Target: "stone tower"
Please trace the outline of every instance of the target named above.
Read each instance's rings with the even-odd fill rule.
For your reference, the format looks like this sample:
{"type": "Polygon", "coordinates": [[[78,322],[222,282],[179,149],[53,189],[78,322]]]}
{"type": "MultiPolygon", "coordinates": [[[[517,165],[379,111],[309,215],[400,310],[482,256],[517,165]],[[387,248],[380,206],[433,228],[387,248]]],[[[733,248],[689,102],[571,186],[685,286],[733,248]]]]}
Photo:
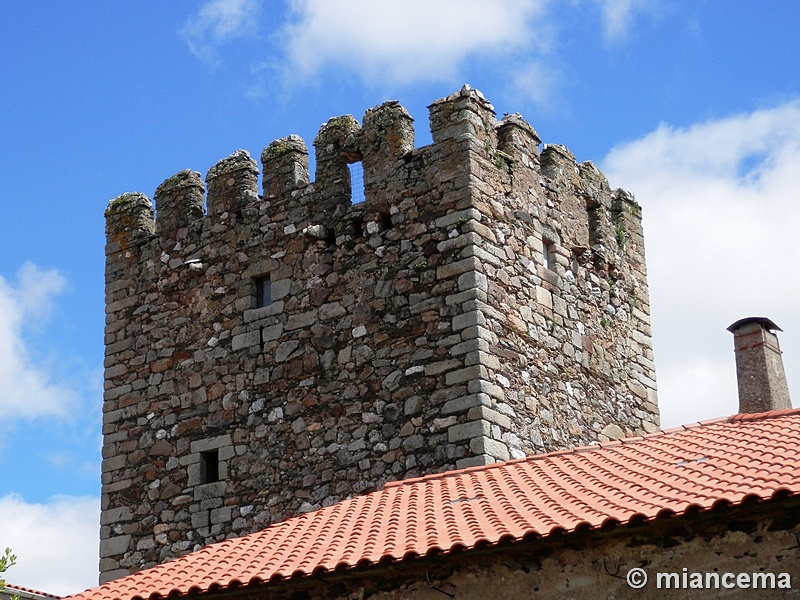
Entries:
{"type": "Polygon", "coordinates": [[[278,520],[382,486],[387,481],[654,431],[658,420],[640,208],[627,192],[613,191],[593,163],[578,163],[562,145],[541,147],[536,131],[517,114],[496,121],[494,110],[480,93],[468,87],[429,106],[433,144],[415,149],[411,116],[396,101],[367,110],[361,126],[351,115],[328,120],[315,139],[316,176],[310,183],[306,144],[296,135],[272,142],[262,153],[263,193],[259,196],[257,163],[240,150],[211,168],[204,183],[197,172],[183,171],[165,181],[155,192],[155,207],[144,194],[129,193],[112,200],[106,212],[106,343],[100,580],[105,581],[173,558],[215,541],[252,532],[278,520]],[[364,202],[351,204],[351,164],[362,164],[364,202]]]}

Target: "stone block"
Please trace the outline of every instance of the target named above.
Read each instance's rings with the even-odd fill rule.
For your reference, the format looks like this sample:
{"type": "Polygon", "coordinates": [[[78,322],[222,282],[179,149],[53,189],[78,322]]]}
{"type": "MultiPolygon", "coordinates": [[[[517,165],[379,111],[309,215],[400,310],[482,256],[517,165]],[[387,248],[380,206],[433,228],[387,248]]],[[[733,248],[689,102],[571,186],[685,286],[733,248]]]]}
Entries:
{"type": "Polygon", "coordinates": [[[230,434],[226,434],[224,435],[191,442],[191,452],[196,453],[204,452],[221,448],[224,446],[228,446],[232,445],[232,440],[230,434]]]}
{"type": "Polygon", "coordinates": [[[483,393],[500,401],[505,400],[505,393],[501,387],[497,385],[484,380],[485,379],[474,379],[468,383],[468,389],[470,393],[483,393]]]}
{"type": "Polygon", "coordinates": [[[198,511],[191,515],[191,523],[193,528],[197,529],[203,527],[208,527],[210,523],[209,515],[209,511],[198,511]]]}
{"type": "Polygon", "coordinates": [[[245,310],[243,314],[243,319],[245,323],[248,323],[283,313],[284,309],[284,301],[275,301],[268,305],[263,307],[256,308],[245,310]]]}
{"type": "Polygon", "coordinates": [[[476,288],[469,288],[456,294],[451,294],[445,298],[445,304],[448,306],[459,306],[468,301],[475,300],[486,302],[487,300],[487,293],[483,290],[476,288]]]}
{"type": "Polygon", "coordinates": [[[320,306],[318,315],[321,322],[339,318],[347,314],[346,309],[338,302],[331,303],[327,303],[320,306]]]}
{"type": "Polygon", "coordinates": [[[474,407],[479,406],[492,406],[491,398],[486,394],[478,393],[453,399],[446,402],[440,411],[444,415],[456,414],[465,412],[474,407]]]}
{"type": "Polygon", "coordinates": [[[454,238],[449,238],[437,244],[437,249],[440,253],[444,253],[470,245],[477,244],[481,242],[480,236],[473,232],[469,232],[458,236],[454,238]]]}
{"type": "Polygon", "coordinates": [[[468,382],[477,379],[484,379],[488,377],[488,373],[484,366],[478,365],[474,365],[455,371],[448,372],[445,377],[445,381],[446,385],[455,385],[468,382]]]}
{"type": "Polygon", "coordinates": [[[225,481],[219,481],[217,482],[204,484],[195,486],[194,491],[194,497],[195,501],[200,501],[210,499],[218,499],[224,496],[227,488],[227,485],[225,481]]]}
{"type": "Polygon", "coordinates": [[[475,351],[467,353],[464,360],[464,364],[468,366],[475,365],[481,365],[485,367],[496,371],[500,370],[501,365],[498,358],[494,355],[488,352],[475,351]]]}
{"type": "Polygon", "coordinates": [[[469,327],[483,326],[487,323],[482,311],[474,310],[469,312],[454,316],[452,319],[452,331],[460,331],[469,327]]]}
{"type": "Polygon", "coordinates": [[[231,521],[232,511],[231,507],[220,507],[210,511],[210,520],[211,524],[225,523],[231,521]]]}
{"type": "Polygon", "coordinates": [[[602,434],[612,440],[617,440],[625,437],[624,431],[616,423],[612,423],[603,428],[601,432],[602,434]]]}
{"type": "Polygon", "coordinates": [[[102,512],[100,521],[101,525],[111,525],[128,521],[133,520],[133,513],[129,507],[120,507],[112,509],[108,509],[102,512]]]}
{"type": "Polygon", "coordinates": [[[287,340],[289,341],[282,342],[277,348],[275,352],[275,362],[280,363],[286,361],[289,357],[299,346],[300,342],[296,340],[287,340]]]}
{"type": "Polygon", "coordinates": [[[261,330],[256,330],[254,331],[250,331],[237,335],[232,338],[231,347],[232,351],[237,351],[245,348],[256,347],[260,347],[261,339],[261,330]]]}
{"type": "Polygon", "coordinates": [[[489,455],[485,454],[481,455],[463,458],[456,461],[456,469],[465,469],[470,467],[490,465],[498,461],[495,458],[489,455]]]}
{"type": "Polygon", "coordinates": [[[285,325],[285,330],[290,330],[309,327],[317,321],[317,309],[302,313],[290,315],[285,325]]]}
{"type": "Polygon", "coordinates": [[[270,287],[270,292],[273,303],[289,295],[291,286],[291,279],[280,279],[282,280],[272,281],[270,287]]]}
{"type": "Polygon", "coordinates": [[[284,329],[282,324],[274,325],[265,327],[261,330],[262,342],[267,343],[276,340],[280,338],[282,334],[284,329]]]}
{"type": "Polygon", "coordinates": [[[455,359],[449,359],[451,360],[446,360],[428,364],[424,366],[424,372],[425,376],[434,376],[463,366],[462,361],[455,359]]]}
{"type": "Polygon", "coordinates": [[[437,267],[436,274],[436,278],[439,280],[448,279],[457,275],[472,271],[482,271],[483,267],[478,259],[474,257],[470,257],[462,260],[450,263],[437,267]]]}
{"type": "Polygon", "coordinates": [[[506,444],[484,436],[470,439],[470,449],[475,453],[479,455],[489,455],[499,461],[505,461],[511,459],[506,444]]]}
{"type": "Polygon", "coordinates": [[[451,347],[449,351],[452,356],[459,356],[477,351],[484,352],[490,352],[490,345],[486,340],[479,338],[475,338],[457,344],[451,347]]]}
{"type": "Polygon", "coordinates": [[[450,426],[448,429],[448,439],[449,443],[453,443],[464,440],[467,440],[481,436],[489,436],[491,432],[491,428],[489,423],[482,420],[478,420],[450,426]]]}
{"type": "Polygon", "coordinates": [[[104,539],[100,541],[100,557],[110,557],[123,554],[128,551],[131,545],[132,536],[128,534],[129,535],[121,535],[104,539]]]}
{"type": "Polygon", "coordinates": [[[473,244],[465,247],[458,256],[465,258],[475,257],[485,264],[489,264],[499,268],[503,264],[496,254],[496,253],[473,244]]]}
{"type": "Polygon", "coordinates": [[[511,419],[505,415],[484,405],[481,405],[470,408],[467,414],[467,418],[474,420],[486,420],[508,430],[512,429],[513,425],[511,419]]]}
{"type": "Polygon", "coordinates": [[[488,279],[484,274],[476,270],[471,270],[460,275],[457,281],[459,290],[463,291],[471,289],[478,289],[485,292],[488,288],[488,279]]]}
{"type": "Polygon", "coordinates": [[[481,221],[483,215],[476,208],[469,208],[464,210],[454,211],[436,219],[435,224],[436,228],[445,228],[451,225],[461,222],[465,222],[472,220],[481,221]]]}
{"type": "Polygon", "coordinates": [[[536,299],[537,303],[548,309],[553,310],[553,300],[551,292],[542,287],[536,287],[536,299]]]}

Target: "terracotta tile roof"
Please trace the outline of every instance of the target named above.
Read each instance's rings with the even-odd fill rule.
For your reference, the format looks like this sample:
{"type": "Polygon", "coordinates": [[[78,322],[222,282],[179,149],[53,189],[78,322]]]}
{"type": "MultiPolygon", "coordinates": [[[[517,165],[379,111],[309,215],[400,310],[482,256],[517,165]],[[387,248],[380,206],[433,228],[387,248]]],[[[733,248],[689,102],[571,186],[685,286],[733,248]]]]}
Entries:
{"type": "Polygon", "coordinates": [[[6,582],[4,589],[2,591],[6,594],[11,596],[18,595],[22,598],[23,597],[38,596],[60,600],[61,597],[56,595],[21,586],[14,585],[6,582]]]}
{"type": "Polygon", "coordinates": [[[581,528],[682,514],[691,508],[709,509],[721,501],[737,505],[748,497],[768,499],[779,491],[800,494],[800,409],[734,417],[691,425],[646,436],[392,483],[383,489],[273,525],[257,533],[212,545],[179,559],[70,597],[75,600],[143,599],[216,590],[420,556],[575,530],[581,528]]]}

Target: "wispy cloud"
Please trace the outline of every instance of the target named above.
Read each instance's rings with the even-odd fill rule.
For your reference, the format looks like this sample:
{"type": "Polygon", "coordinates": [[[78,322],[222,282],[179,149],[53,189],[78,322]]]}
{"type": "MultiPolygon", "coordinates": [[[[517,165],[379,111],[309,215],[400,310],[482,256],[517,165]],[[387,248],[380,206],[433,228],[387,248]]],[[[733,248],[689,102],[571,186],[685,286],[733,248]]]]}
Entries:
{"type": "Polygon", "coordinates": [[[632,20],[637,12],[648,11],[652,9],[658,0],[590,0],[596,4],[601,11],[604,37],[607,42],[615,42],[625,37],[629,30],[632,20]]]}
{"type": "Polygon", "coordinates": [[[29,263],[21,268],[14,283],[0,277],[0,416],[4,419],[27,418],[45,415],[64,414],[66,409],[75,399],[75,392],[67,386],[54,382],[47,366],[35,360],[26,341],[25,332],[35,327],[41,328],[49,315],[54,298],[63,291],[66,282],[62,276],[53,270],[43,270],[29,263]]]}
{"type": "Polygon", "coordinates": [[[10,568],[5,577],[9,583],[60,595],[74,594],[97,584],[99,536],[99,498],[58,496],[47,503],[39,504],[27,503],[17,495],[11,494],[0,498],[0,514],[2,518],[2,548],[10,547],[17,557],[17,565],[10,568]]]}
{"type": "Polygon", "coordinates": [[[767,109],[698,124],[684,129],[663,125],[641,139],[617,147],[606,157],[603,167],[612,184],[634,190],[643,207],[661,409],[667,426],[737,412],[733,338],[724,328],[744,316],[769,316],[787,332],[781,336],[790,388],[800,385],[800,319],[795,302],[800,295],[800,280],[794,273],[800,261],[800,246],[795,242],[800,228],[800,169],[800,100],[767,109]]]}
{"type": "Polygon", "coordinates": [[[235,39],[249,37],[256,33],[261,9],[260,0],[210,0],[203,5],[198,12],[187,20],[180,32],[186,40],[192,53],[202,60],[213,66],[218,65],[220,61],[218,51],[220,45],[235,39]]]}

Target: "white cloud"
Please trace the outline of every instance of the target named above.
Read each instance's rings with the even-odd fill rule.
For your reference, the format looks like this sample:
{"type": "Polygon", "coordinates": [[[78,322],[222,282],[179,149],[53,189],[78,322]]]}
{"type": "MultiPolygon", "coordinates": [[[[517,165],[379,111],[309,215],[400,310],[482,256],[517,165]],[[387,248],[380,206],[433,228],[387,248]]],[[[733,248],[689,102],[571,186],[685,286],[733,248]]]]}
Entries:
{"type": "Polygon", "coordinates": [[[185,24],[181,32],[195,55],[212,65],[219,64],[218,47],[237,38],[252,37],[259,25],[273,51],[254,60],[250,70],[258,81],[246,84],[247,96],[259,97],[272,92],[315,83],[325,75],[340,79],[351,74],[371,86],[381,88],[422,82],[463,83],[464,71],[471,62],[480,61],[478,71],[507,79],[510,97],[522,97],[544,107],[555,104],[562,79],[558,59],[559,50],[575,19],[592,20],[592,26],[602,30],[606,41],[619,41],[628,33],[637,14],[650,11],[660,0],[573,0],[569,3],[546,0],[413,0],[391,3],[372,0],[287,0],[283,20],[270,28],[264,18],[263,0],[210,0],[185,24]]]}
{"type": "Polygon", "coordinates": [[[541,108],[548,109],[558,105],[560,98],[558,90],[562,78],[556,69],[539,61],[533,60],[517,69],[510,75],[511,86],[508,93],[513,102],[520,102],[529,101],[541,108]]]}
{"type": "Polygon", "coordinates": [[[624,37],[628,33],[631,22],[636,12],[650,10],[654,4],[654,0],[592,0],[602,12],[603,30],[604,38],[608,41],[617,41],[624,37]]]}
{"type": "Polygon", "coordinates": [[[543,15],[546,0],[409,0],[398,3],[376,2],[372,0],[290,0],[290,21],[283,30],[290,65],[286,71],[307,76],[316,74],[328,65],[345,65],[365,78],[402,83],[419,80],[449,80],[456,76],[459,64],[470,55],[498,53],[502,55],[528,47],[536,42],[536,36],[532,24],[543,15]]]}
{"type": "Polygon", "coordinates": [[[191,51],[200,59],[214,66],[220,63],[217,51],[219,45],[238,38],[244,38],[254,35],[258,28],[258,19],[261,7],[260,0],[210,0],[201,7],[197,14],[187,19],[181,31],[188,44],[191,51]]]}
{"type": "Polygon", "coordinates": [[[75,398],[74,392],[66,386],[53,382],[46,366],[35,362],[23,336],[26,329],[41,327],[46,320],[52,307],[52,299],[63,291],[66,281],[54,270],[42,270],[29,263],[20,268],[15,285],[0,276],[0,419],[26,418],[44,415],[64,414],[66,408],[75,398]]]}
{"type": "Polygon", "coordinates": [[[724,328],[744,316],[768,316],[784,329],[781,339],[790,390],[800,384],[800,314],[797,310],[800,282],[794,271],[800,263],[800,246],[796,243],[800,224],[800,100],[772,108],[702,123],[683,129],[662,125],[643,138],[614,148],[606,158],[603,167],[612,184],[634,191],[643,208],[662,422],[667,426],[735,413],[737,404],[732,336],[724,328]]]}
{"type": "Polygon", "coordinates": [[[46,504],[30,504],[14,494],[0,497],[0,517],[2,524],[0,531],[0,544],[2,548],[10,547],[17,558],[17,564],[9,569],[5,575],[8,583],[59,595],[74,594],[97,584],[98,572],[99,524],[99,498],[58,496],[46,504]]]}

